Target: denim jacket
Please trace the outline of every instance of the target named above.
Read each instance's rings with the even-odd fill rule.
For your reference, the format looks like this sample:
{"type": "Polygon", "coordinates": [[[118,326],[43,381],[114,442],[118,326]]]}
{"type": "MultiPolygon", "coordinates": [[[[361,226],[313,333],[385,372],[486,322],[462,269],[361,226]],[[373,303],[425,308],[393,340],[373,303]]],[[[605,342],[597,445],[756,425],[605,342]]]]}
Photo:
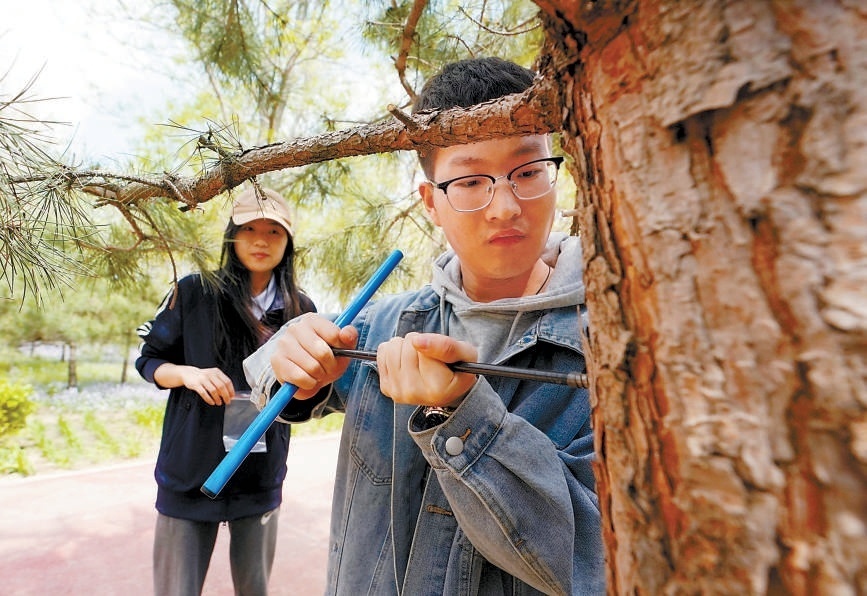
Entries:
{"type": "MultiPolygon", "coordinates": [[[[328,398],[313,409],[314,418],[335,411],[345,411],[333,500],[327,594],[412,595],[595,594],[604,592],[604,568],[599,513],[591,462],[594,458],[588,391],[559,385],[482,376],[452,416],[437,428],[417,431],[421,408],[397,404],[380,392],[376,363],[355,360],[333,386],[328,398]]],[[[501,364],[565,372],[585,369],[578,333],[578,308],[572,307],[542,311],[535,323],[504,352],[501,364]]],[[[441,332],[440,300],[429,286],[419,291],[392,296],[373,303],[352,323],[359,329],[359,349],[373,350],[382,342],[411,331],[441,332]]],[[[269,365],[270,350],[268,344],[244,363],[253,389],[269,394],[275,379],[269,365]]]]}

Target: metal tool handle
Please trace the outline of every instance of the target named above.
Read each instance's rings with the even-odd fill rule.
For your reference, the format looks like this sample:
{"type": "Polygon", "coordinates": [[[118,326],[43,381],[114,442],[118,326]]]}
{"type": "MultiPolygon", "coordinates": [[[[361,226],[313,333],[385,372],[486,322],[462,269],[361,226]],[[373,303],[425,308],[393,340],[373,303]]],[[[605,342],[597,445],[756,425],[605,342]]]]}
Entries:
{"type": "MultiPolygon", "coordinates": [[[[582,373],[576,372],[561,373],[552,371],[546,371],[509,366],[460,361],[447,365],[454,371],[514,378],[525,380],[532,380],[549,383],[565,385],[576,388],[585,388],[589,386],[587,375],[582,373]]],[[[358,359],[376,361],[376,352],[333,348],[334,355],[358,359]]]]}

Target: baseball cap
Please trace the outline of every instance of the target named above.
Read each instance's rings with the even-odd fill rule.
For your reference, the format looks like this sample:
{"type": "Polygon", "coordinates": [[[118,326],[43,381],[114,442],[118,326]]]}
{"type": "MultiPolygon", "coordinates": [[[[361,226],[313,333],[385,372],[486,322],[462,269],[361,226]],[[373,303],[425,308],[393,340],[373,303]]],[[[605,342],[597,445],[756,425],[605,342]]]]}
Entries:
{"type": "Polygon", "coordinates": [[[284,198],[274,190],[263,187],[259,196],[254,188],[249,188],[236,197],[233,203],[232,214],[232,221],[237,225],[241,225],[257,219],[266,219],[274,221],[283,226],[291,237],[292,233],[292,225],[291,214],[284,198]]]}

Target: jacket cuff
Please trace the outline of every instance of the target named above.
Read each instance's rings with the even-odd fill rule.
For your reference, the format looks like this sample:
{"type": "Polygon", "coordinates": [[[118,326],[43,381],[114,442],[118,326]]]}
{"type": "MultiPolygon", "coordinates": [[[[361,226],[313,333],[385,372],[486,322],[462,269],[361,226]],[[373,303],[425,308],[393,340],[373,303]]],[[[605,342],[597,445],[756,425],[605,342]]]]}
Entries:
{"type": "Polygon", "coordinates": [[[144,379],[152,383],[161,390],[169,389],[161,385],[155,380],[154,376],[156,369],[163,364],[168,363],[168,360],[157,358],[150,358],[145,364],[142,369],[141,374],[144,379]]]}
{"type": "Polygon", "coordinates": [[[326,401],[330,393],[332,385],[329,385],[319,391],[316,395],[309,399],[305,400],[301,400],[291,399],[275,420],[286,424],[304,422],[309,420],[313,417],[313,413],[319,410],[318,406],[326,401]]]}
{"type": "Polygon", "coordinates": [[[426,430],[418,430],[420,422],[424,417],[423,408],[417,408],[410,418],[408,424],[409,433],[421,450],[431,466],[436,469],[450,468],[458,475],[472,464],[492,441],[497,432],[502,426],[507,413],[506,407],[484,378],[480,377],[476,384],[450,417],[440,425],[426,430]]]}

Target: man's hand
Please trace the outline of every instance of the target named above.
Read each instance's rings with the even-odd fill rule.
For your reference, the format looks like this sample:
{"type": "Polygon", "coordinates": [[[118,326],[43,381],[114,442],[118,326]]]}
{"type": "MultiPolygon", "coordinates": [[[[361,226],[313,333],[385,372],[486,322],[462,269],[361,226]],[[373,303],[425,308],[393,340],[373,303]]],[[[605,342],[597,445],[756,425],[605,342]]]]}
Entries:
{"type": "Polygon", "coordinates": [[[476,375],[452,371],[446,364],[461,361],[476,361],[478,351],[471,344],[459,341],[444,335],[428,333],[409,333],[403,338],[394,338],[380,345],[377,350],[377,360],[381,391],[397,403],[431,406],[457,406],[476,381],[476,375]]]}
{"type": "Polygon", "coordinates": [[[324,317],[312,313],[308,313],[293,320],[277,340],[277,346],[271,358],[271,364],[277,379],[283,383],[290,383],[298,388],[293,398],[302,400],[311,398],[321,389],[339,378],[349,365],[350,359],[344,357],[338,358],[333,354],[332,347],[351,349],[355,347],[357,340],[357,330],[351,326],[340,328],[324,317]]]}

